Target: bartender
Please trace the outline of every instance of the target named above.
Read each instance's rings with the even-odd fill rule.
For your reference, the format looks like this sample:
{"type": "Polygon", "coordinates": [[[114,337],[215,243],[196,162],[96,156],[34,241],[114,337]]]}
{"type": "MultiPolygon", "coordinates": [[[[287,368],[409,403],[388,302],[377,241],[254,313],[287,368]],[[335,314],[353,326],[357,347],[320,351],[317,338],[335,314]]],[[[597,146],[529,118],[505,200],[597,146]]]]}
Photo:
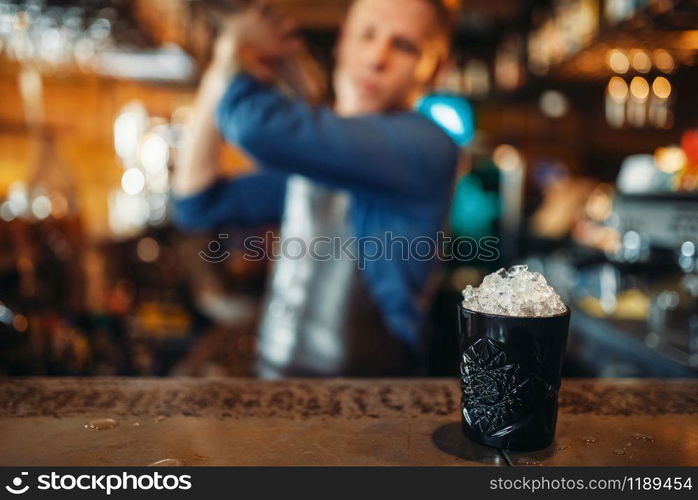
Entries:
{"type": "Polygon", "coordinates": [[[435,122],[413,110],[418,99],[429,91],[449,52],[449,10],[438,0],[355,0],[342,26],[335,51],[336,65],[333,75],[334,99],[333,107],[316,106],[279,90],[277,83],[301,47],[294,22],[258,2],[230,19],[215,45],[213,60],[203,76],[174,175],[175,224],[191,233],[231,225],[247,227],[281,221],[281,238],[311,243],[318,238],[351,242],[352,250],[321,259],[314,255],[282,255],[274,264],[260,327],[258,373],[262,377],[410,375],[420,366],[424,350],[422,332],[436,255],[426,259],[412,254],[410,242],[427,237],[435,239],[446,218],[459,147],[435,122]],[[258,171],[227,179],[220,177],[215,146],[220,136],[254,158],[258,171]],[[362,241],[371,240],[370,258],[362,258],[362,241]],[[380,248],[380,242],[399,242],[397,248],[380,248]]]}

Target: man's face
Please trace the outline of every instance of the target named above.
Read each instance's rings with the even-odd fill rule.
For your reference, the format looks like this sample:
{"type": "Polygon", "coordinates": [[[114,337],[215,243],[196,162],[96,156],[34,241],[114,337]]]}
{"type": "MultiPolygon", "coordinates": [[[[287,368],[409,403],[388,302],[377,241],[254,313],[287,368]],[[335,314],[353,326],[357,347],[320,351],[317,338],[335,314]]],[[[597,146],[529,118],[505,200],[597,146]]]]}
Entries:
{"type": "Polygon", "coordinates": [[[337,65],[334,76],[337,112],[346,115],[389,111],[409,108],[416,97],[430,84],[440,57],[443,41],[437,37],[437,16],[432,7],[425,0],[357,0],[351,9],[345,22],[337,48],[337,65]]]}

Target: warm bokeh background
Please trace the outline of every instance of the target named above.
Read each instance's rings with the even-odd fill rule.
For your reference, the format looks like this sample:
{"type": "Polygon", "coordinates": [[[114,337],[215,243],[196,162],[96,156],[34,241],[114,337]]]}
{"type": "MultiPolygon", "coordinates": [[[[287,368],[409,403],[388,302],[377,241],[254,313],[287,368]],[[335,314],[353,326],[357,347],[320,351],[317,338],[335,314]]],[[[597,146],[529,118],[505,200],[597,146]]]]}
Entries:
{"type": "MultiPolygon", "coordinates": [[[[455,110],[464,151],[448,226],[453,236],[500,237],[501,258],[494,262],[455,260],[442,265],[429,327],[430,371],[437,376],[456,372],[454,308],[460,289],[498,267],[523,262],[545,274],[574,309],[566,374],[582,376],[695,376],[698,365],[698,279],[695,271],[698,216],[698,7],[694,0],[501,0],[448,1],[456,18],[452,65],[444,74],[438,90],[461,96],[466,106],[455,110]]],[[[230,239],[219,239],[217,234],[183,235],[169,224],[169,178],[187,111],[208,58],[218,18],[236,2],[209,0],[0,0],[0,374],[248,375],[255,348],[255,327],[268,266],[243,260],[239,246],[243,231],[232,230],[230,239]],[[234,254],[222,264],[210,265],[197,256],[216,239],[234,254]]],[[[334,43],[347,0],[275,0],[279,6],[298,18],[311,52],[329,81],[334,43]]],[[[221,147],[221,160],[227,175],[251,168],[251,162],[231,147],[221,147]]]]}

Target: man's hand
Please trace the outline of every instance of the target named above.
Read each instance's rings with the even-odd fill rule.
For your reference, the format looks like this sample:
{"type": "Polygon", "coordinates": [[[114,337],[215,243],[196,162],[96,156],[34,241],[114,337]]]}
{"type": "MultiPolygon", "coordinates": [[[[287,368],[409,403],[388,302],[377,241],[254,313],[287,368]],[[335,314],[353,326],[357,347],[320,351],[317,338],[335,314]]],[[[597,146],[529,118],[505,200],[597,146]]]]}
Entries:
{"type": "Polygon", "coordinates": [[[228,18],[214,48],[213,60],[204,74],[192,108],[180,150],[177,156],[173,180],[173,193],[178,196],[184,196],[199,192],[214,183],[218,176],[218,151],[219,137],[214,118],[215,110],[232,76],[239,71],[249,72],[255,79],[268,83],[282,83],[298,95],[312,102],[320,102],[325,92],[321,71],[314,62],[296,34],[296,25],[294,21],[272,9],[264,2],[255,2],[244,11],[228,18]]]}
{"type": "Polygon", "coordinates": [[[294,20],[270,7],[266,1],[256,1],[244,11],[232,16],[227,20],[214,48],[213,60],[211,68],[221,74],[229,76],[241,70],[246,71],[260,81],[271,83],[277,78],[285,60],[295,55],[302,47],[301,41],[297,36],[297,26],[294,20]]]}
{"type": "Polygon", "coordinates": [[[218,147],[220,139],[214,120],[215,110],[232,76],[239,71],[246,71],[258,80],[273,83],[280,74],[281,69],[286,67],[287,62],[302,45],[296,35],[296,25],[290,18],[279,15],[264,2],[255,2],[244,11],[225,20],[222,31],[214,47],[213,61],[203,75],[192,109],[178,155],[173,180],[173,193],[177,196],[187,196],[200,191],[212,185],[218,177],[218,147]]]}

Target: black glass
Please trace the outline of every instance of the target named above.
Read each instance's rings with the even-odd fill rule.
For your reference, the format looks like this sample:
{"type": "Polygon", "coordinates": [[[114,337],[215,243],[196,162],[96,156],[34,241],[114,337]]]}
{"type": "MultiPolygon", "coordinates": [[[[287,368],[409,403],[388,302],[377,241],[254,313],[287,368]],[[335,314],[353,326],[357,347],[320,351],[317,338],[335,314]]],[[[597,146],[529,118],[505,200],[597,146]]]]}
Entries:
{"type": "Polygon", "coordinates": [[[548,317],[516,317],[478,312],[465,309],[459,303],[459,340],[461,356],[461,410],[463,431],[466,436],[479,443],[503,449],[516,450],[532,450],[547,447],[554,439],[557,416],[557,401],[568,331],[570,312],[548,317]]]}

